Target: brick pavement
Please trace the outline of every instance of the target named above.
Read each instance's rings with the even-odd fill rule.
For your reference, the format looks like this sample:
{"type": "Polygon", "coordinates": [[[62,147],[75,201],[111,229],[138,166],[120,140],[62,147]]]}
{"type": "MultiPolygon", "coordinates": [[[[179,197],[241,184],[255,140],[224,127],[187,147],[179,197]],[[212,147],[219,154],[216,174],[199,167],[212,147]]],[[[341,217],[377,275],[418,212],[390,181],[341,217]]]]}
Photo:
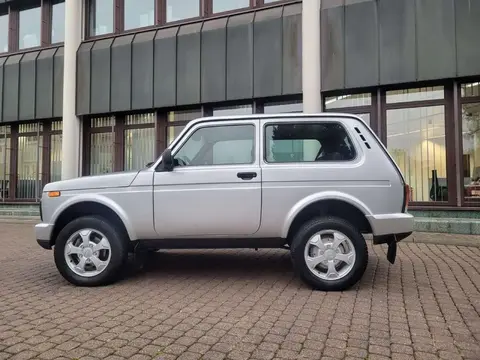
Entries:
{"type": "Polygon", "coordinates": [[[52,252],[43,250],[34,242],[32,224],[15,225],[0,223],[0,359],[183,359],[365,359],[422,359],[480,359],[480,248],[408,243],[401,244],[396,264],[389,267],[383,247],[370,248],[370,263],[360,284],[352,290],[341,293],[313,292],[293,275],[288,253],[284,250],[198,251],[167,251],[156,254],[149,259],[144,270],[130,265],[128,278],[112,286],[100,288],[76,288],[66,283],[57,272],[53,262],[52,252]]]}

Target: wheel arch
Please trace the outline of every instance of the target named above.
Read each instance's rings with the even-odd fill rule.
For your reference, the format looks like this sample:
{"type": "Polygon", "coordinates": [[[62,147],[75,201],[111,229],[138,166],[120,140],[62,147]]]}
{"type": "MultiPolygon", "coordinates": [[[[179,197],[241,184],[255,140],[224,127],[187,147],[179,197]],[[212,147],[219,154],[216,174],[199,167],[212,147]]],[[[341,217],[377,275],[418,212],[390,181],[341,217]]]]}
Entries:
{"type": "Polygon", "coordinates": [[[78,199],[70,202],[56,212],[53,217],[54,219],[52,222],[54,225],[50,239],[50,245],[53,246],[60,231],[70,222],[74,219],[84,216],[100,216],[111,222],[115,226],[119,228],[122,232],[128,235],[129,239],[133,240],[137,238],[123,210],[114,204],[111,204],[111,200],[102,198],[92,199],[86,199],[78,199]]]}
{"type": "Polygon", "coordinates": [[[322,216],[334,216],[349,221],[363,233],[372,233],[372,227],[366,215],[371,215],[372,213],[366,205],[358,199],[349,195],[338,192],[326,192],[319,194],[315,194],[300,201],[292,208],[287,217],[282,230],[282,237],[287,239],[289,244],[293,235],[303,223],[315,217],[322,216]]]}

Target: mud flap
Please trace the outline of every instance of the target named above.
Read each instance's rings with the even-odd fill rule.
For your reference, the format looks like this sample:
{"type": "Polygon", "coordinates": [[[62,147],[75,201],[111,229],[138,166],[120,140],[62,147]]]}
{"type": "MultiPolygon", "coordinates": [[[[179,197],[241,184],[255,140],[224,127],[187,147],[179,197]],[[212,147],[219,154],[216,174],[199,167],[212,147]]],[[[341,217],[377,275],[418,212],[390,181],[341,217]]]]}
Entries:
{"type": "Polygon", "coordinates": [[[387,259],[391,264],[394,264],[395,262],[397,251],[397,242],[395,241],[393,241],[388,244],[387,259]]]}

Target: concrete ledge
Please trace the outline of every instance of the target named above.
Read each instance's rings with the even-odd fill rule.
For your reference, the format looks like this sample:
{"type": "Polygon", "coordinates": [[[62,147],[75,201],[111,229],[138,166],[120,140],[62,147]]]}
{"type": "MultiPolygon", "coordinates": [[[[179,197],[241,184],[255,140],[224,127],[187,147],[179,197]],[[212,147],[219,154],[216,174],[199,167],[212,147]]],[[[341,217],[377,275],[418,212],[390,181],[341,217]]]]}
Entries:
{"type": "Polygon", "coordinates": [[[421,217],[415,217],[415,231],[420,232],[442,233],[447,234],[479,235],[480,235],[480,220],[472,218],[443,218],[421,217]]]}

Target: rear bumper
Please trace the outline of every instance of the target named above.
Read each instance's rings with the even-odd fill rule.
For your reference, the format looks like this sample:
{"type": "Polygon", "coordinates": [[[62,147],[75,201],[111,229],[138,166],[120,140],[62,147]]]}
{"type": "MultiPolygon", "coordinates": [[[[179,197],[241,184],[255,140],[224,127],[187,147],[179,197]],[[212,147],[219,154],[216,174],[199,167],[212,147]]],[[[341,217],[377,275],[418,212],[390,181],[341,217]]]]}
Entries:
{"type": "Polygon", "coordinates": [[[369,221],[372,228],[372,232],[374,237],[381,237],[387,235],[398,235],[398,239],[399,238],[403,239],[412,233],[414,228],[414,218],[411,214],[401,213],[397,213],[393,214],[389,214],[371,215],[367,216],[368,221],[369,221]]]}
{"type": "Polygon", "coordinates": [[[53,229],[53,225],[44,223],[40,223],[40,224],[35,225],[35,235],[37,242],[42,248],[47,249],[51,249],[51,236],[53,229]]]}

